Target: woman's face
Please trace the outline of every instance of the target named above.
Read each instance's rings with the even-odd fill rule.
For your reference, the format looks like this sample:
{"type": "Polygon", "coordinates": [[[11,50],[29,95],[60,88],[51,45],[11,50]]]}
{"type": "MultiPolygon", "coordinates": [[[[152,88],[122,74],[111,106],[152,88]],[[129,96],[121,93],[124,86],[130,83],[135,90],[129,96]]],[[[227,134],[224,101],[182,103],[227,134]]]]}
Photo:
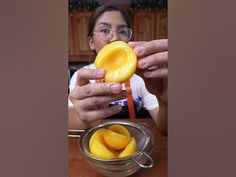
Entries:
{"type": "Polygon", "coordinates": [[[127,25],[127,24],[120,12],[116,11],[107,11],[109,12],[105,12],[98,18],[93,31],[93,35],[92,36],[88,38],[89,42],[89,47],[90,45],[91,50],[95,50],[98,53],[104,45],[105,45],[114,41],[121,40],[123,40],[119,34],[122,34],[122,32],[126,32],[122,29],[126,29],[127,25]]]}

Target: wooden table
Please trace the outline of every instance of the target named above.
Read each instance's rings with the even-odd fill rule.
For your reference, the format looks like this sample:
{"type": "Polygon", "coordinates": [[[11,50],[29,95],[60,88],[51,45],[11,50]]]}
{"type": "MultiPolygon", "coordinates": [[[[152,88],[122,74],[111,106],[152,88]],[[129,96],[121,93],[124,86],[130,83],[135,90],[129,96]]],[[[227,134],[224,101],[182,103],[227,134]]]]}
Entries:
{"type": "MultiPolygon", "coordinates": [[[[154,150],[153,155],[152,157],[154,161],[154,165],[152,168],[148,169],[142,169],[130,176],[131,177],[167,177],[167,136],[162,134],[157,128],[152,120],[153,119],[137,119],[133,122],[147,123],[152,131],[154,135],[156,144],[154,150]]],[[[69,150],[69,177],[102,177],[102,175],[98,173],[95,169],[93,169],[83,157],[80,152],[78,146],[78,138],[70,137],[68,138],[69,150]]]]}

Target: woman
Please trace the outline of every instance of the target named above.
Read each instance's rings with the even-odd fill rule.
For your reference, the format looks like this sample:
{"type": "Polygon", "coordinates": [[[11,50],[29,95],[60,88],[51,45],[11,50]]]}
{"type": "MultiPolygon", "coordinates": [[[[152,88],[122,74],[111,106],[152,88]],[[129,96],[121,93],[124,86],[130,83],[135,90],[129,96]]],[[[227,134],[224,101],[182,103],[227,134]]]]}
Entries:
{"type": "MultiPolygon", "coordinates": [[[[98,123],[103,119],[122,112],[122,117],[126,117],[127,109],[124,111],[121,110],[127,107],[127,101],[126,94],[122,90],[125,84],[115,83],[95,83],[95,80],[104,78],[105,72],[103,69],[95,69],[95,66],[92,64],[77,71],[73,76],[70,82],[70,92],[69,97],[70,101],[69,108],[69,128],[85,128],[96,125],[98,123]]],[[[121,40],[128,43],[132,34],[128,17],[125,12],[113,6],[104,5],[97,8],[91,17],[89,23],[88,41],[90,48],[97,54],[103,46],[114,41],[121,40]]],[[[130,42],[129,45],[134,48],[137,56],[141,59],[139,62],[139,68],[144,69],[144,77],[154,77],[161,86],[162,91],[164,89],[162,79],[166,77],[167,73],[167,69],[164,64],[167,63],[167,40],[159,40],[161,41],[141,42],[130,42]],[[160,72],[165,75],[160,79],[160,74],[157,73],[160,72]],[[160,67],[165,67],[164,69],[160,69],[160,67]],[[162,56],[159,56],[161,52],[162,56]]],[[[135,74],[130,79],[131,88],[137,115],[142,112],[143,108],[148,111],[151,116],[160,129],[166,132],[167,120],[167,102],[165,99],[166,92],[161,91],[157,101],[156,96],[149,93],[146,88],[143,79],[135,74]]]]}

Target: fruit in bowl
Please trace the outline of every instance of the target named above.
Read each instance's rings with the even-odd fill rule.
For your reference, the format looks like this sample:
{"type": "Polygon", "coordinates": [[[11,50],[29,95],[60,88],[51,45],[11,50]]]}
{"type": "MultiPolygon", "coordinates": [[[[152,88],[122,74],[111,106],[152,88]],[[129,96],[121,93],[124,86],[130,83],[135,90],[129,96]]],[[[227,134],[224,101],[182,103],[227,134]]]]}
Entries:
{"type": "Polygon", "coordinates": [[[89,141],[89,149],[91,154],[95,157],[103,159],[114,159],[126,157],[130,156],[137,152],[137,144],[135,138],[131,136],[129,132],[124,126],[116,124],[115,124],[113,125],[112,125],[107,128],[101,128],[95,131],[92,135],[89,141]]]}
{"type": "MultiPolygon", "coordinates": [[[[126,177],[133,174],[142,168],[151,168],[153,165],[153,160],[151,156],[155,143],[153,134],[147,125],[142,124],[129,121],[125,120],[105,120],[96,126],[85,130],[80,136],[78,145],[81,152],[83,156],[89,163],[94,169],[104,176],[115,177],[126,177]],[[111,148],[106,144],[104,138],[104,134],[107,130],[111,130],[119,134],[124,135],[131,138],[130,140],[124,149],[119,150],[111,148]]],[[[128,142],[122,142],[125,144],[128,142]]],[[[108,132],[107,136],[110,135],[108,132]]]]}
{"type": "Polygon", "coordinates": [[[116,41],[106,45],[100,50],[95,59],[95,64],[96,68],[103,68],[106,70],[105,79],[106,82],[117,82],[121,83],[125,81],[131,77],[135,72],[137,67],[137,58],[134,51],[133,50],[128,44],[122,41],[116,41]]]}

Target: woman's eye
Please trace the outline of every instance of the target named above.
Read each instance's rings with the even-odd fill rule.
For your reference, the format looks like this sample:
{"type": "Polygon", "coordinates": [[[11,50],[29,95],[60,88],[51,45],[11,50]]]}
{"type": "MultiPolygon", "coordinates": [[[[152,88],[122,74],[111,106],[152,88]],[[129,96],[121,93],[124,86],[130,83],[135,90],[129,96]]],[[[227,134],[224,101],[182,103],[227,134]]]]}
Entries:
{"type": "Polygon", "coordinates": [[[119,34],[126,35],[127,35],[127,32],[124,30],[123,30],[119,32],[121,33],[119,34]]]}
{"type": "Polygon", "coordinates": [[[108,29],[102,29],[101,28],[100,33],[107,34],[111,33],[110,32],[110,30],[108,29]]]}

